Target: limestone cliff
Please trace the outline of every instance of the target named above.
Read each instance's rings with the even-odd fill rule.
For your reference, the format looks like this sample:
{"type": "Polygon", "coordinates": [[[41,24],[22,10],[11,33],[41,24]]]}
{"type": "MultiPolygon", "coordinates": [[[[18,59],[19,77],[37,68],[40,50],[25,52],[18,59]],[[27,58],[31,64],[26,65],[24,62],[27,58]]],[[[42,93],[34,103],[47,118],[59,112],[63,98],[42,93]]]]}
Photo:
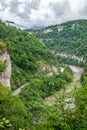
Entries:
{"type": "Polygon", "coordinates": [[[2,53],[4,54],[0,54],[0,60],[6,63],[6,67],[4,71],[0,76],[0,82],[2,85],[10,88],[11,87],[10,83],[11,73],[11,63],[9,54],[6,52],[2,53]]]}

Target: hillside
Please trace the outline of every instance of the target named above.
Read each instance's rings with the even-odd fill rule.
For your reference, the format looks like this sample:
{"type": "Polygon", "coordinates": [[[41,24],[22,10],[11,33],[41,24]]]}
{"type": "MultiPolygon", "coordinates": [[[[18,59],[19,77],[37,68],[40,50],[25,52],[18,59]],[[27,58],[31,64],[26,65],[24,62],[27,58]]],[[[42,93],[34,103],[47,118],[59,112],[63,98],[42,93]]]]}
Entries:
{"type": "Polygon", "coordinates": [[[59,91],[53,95],[50,96],[46,98],[45,103],[46,101],[46,105],[44,109],[44,112],[41,113],[42,119],[40,123],[37,124],[33,130],[42,130],[40,129],[47,130],[51,130],[49,129],[56,130],[82,130],[82,129],[86,130],[87,128],[87,122],[86,124],[87,116],[87,102],[86,104],[87,98],[87,20],[74,20],[76,21],[71,21],[58,25],[50,26],[41,30],[27,30],[36,36],[42,41],[44,41],[45,45],[50,49],[52,53],[57,55],[58,61],[60,60],[63,63],[73,64],[74,62],[76,65],[80,65],[83,66],[84,64],[84,69],[82,68],[78,68],[85,72],[81,76],[79,70],[74,65],[73,69],[75,67],[73,74],[76,74],[75,79],[74,79],[76,82],[74,85],[73,82],[66,88],[64,92],[59,91]],[[80,75],[81,77],[81,84],[78,79],[80,75]],[[83,58],[82,62],[84,63],[78,64],[80,63],[82,58],[83,58]],[[77,74],[78,72],[78,76],[77,74]]]}
{"type": "MultiPolygon", "coordinates": [[[[82,129],[87,130],[87,107],[86,103],[87,97],[87,65],[86,56],[87,52],[86,47],[86,20],[85,20],[67,22],[60,25],[51,26],[43,30],[32,30],[29,32],[23,31],[14,27],[8,26],[0,22],[0,76],[7,79],[7,76],[5,76],[5,72],[8,67],[7,60],[9,56],[10,69],[12,72],[10,70],[9,78],[10,86],[13,91],[6,88],[5,81],[4,79],[4,84],[0,81],[0,123],[0,128],[3,130],[60,130],[78,130],[82,129]],[[79,57],[81,61],[81,57],[85,57],[84,68],[80,68],[75,66],[63,64],[65,62],[65,58],[67,59],[74,55],[74,59],[67,60],[69,64],[73,64],[73,62],[78,65],[81,65],[74,60],[79,57]],[[33,33],[38,36],[40,40],[31,34],[31,32],[33,33]],[[66,57],[62,57],[62,61],[60,57],[63,53],[66,57]],[[57,58],[53,55],[56,54],[57,58]],[[60,60],[62,64],[59,64],[60,60]],[[65,40],[62,42],[60,41],[65,40]],[[43,40],[45,43],[44,45],[43,40]],[[66,45],[65,43],[66,40],[66,45]]],[[[78,61],[79,63],[79,58],[78,61]]]]}
{"type": "Polygon", "coordinates": [[[0,41],[3,42],[7,47],[9,55],[10,54],[12,65],[12,74],[11,83],[12,89],[17,89],[15,88],[19,87],[25,83],[29,81],[30,77],[35,76],[35,75],[39,70],[40,67],[41,69],[41,65],[45,64],[49,65],[56,64],[57,66],[57,63],[54,57],[46,47],[43,42],[41,42],[35,37],[33,35],[19,29],[14,28],[16,27],[7,26],[3,23],[0,22],[0,41]]]}
{"type": "Polygon", "coordinates": [[[58,25],[48,26],[48,27],[41,30],[28,30],[31,32],[36,36],[42,41],[44,41],[44,42],[48,48],[55,52],[56,53],[61,53],[69,55],[68,54],[75,56],[79,56],[76,58],[81,57],[86,57],[87,53],[87,43],[86,45],[87,41],[87,20],[73,20],[75,21],[71,21],[63,23],[59,25],[58,23],[58,25]]]}
{"type": "Polygon", "coordinates": [[[71,82],[73,78],[71,69],[66,65],[62,65],[62,66],[58,64],[58,61],[50,51],[50,50],[46,48],[45,44],[31,34],[25,31],[18,29],[14,28],[16,27],[6,26],[4,23],[0,22],[0,75],[0,105],[1,103],[0,110],[0,128],[8,130],[11,128],[14,130],[22,130],[22,128],[28,129],[32,130],[33,126],[38,122],[38,118],[40,118],[44,106],[43,101],[45,98],[49,96],[56,91],[60,91],[58,90],[63,89],[67,86],[67,84],[71,82]],[[9,86],[6,81],[8,78],[9,82],[9,86]],[[6,86],[11,88],[9,91],[6,87],[6,86]],[[7,60],[9,63],[11,64],[7,64],[7,60]],[[9,57],[9,62],[8,60],[9,57]]]}
{"type": "Polygon", "coordinates": [[[87,66],[86,55],[87,53],[85,41],[86,43],[86,20],[71,21],[60,25],[51,26],[43,30],[32,30],[29,32],[23,31],[14,27],[8,26],[1,22],[0,23],[0,84],[0,127],[3,130],[52,130],[59,130],[57,129],[64,130],[78,130],[82,129],[87,130],[87,107],[86,103],[87,97],[87,66]],[[81,61],[81,57],[85,57],[84,69],[79,67],[64,64],[62,63],[66,63],[64,58],[69,59],[68,64],[72,64],[74,63],[77,65],[84,65],[80,62],[81,61]],[[9,75],[9,86],[12,90],[12,91],[6,88],[7,82],[5,82],[9,75]],[[5,77],[6,71],[9,65],[10,65],[9,73],[5,77]],[[31,34],[31,32],[38,36],[40,40],[31,34]],[[61,39],[67,42],[65,46],[65,42],[61,42],[61,39]],[[68,57],[74,56],[73,60],[68,57]],[[9,64],[6,64],[9,57],[9,64]],[[77,57],[79,64],[75,60],[77,57]],[[72,45],[72,43],[70,39],[74,40],[72,45]],[[4,78],[4,82],[2,82],[2,77],[4,78]],[[61,54],[64,57],[60,58],[61,54]],[[78,39],[82,40],[80,42],[76,42],[80,40],[78,39]],[[59,64],[60,60],[62,64],[59,64]],[[55,58],[54,54],[57,56],[55,58]],[[82,30],[81,28],[82,25],[82,30]]]}

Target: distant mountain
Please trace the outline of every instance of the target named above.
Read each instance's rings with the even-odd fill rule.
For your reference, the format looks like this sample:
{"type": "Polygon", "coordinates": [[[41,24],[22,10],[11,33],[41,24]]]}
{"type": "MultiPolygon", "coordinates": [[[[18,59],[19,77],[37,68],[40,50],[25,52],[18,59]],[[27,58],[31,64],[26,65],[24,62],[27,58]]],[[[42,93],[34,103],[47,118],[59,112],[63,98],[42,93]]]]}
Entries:
{"type": "Polygon", "coordinates": [[[24,25],[18,24],[12,21],[7,20],[5,21],[4,21],[0,19],[0,21],[1,21],[7,25],[8,26],[13,26],[17,28],[18,29],[24,30],[33,29],[35,30],[45,28],[42,26],[38,26],[34,25],[30,26],[29,27],[24,25]]]}
{"type": "MultiPolygon", "coordinates": [[[[45,26],[40,26],[32,25],[34,26],[30,27],[30,29],[39,30],[43,29],[44,27],[45,26]]],[[[28,29],[29,28],[25,29],[28,30],[28,29]]]]}
{"type": "Polygon", "coordinates": [[[36,36],[42,41],[46,44],[46,46],[52,50],[52,51],[64,53],[71,54],[78,56],[86,56],[87,54],[87,20],[73,20],[75,21],[71,21],[60,24],[55,25],[46,27],[46,28],[39,30],[29,30],[30,32],[36,36]]]}
{"type": "Polygon", "coordinates": [[[11,21],[6,20],[8,21],[5,21],[5,24],[9,26],[14,26],[18,29],[22,29],[23,30],[27,28],[26,26],[21,25],[11,21]]]}

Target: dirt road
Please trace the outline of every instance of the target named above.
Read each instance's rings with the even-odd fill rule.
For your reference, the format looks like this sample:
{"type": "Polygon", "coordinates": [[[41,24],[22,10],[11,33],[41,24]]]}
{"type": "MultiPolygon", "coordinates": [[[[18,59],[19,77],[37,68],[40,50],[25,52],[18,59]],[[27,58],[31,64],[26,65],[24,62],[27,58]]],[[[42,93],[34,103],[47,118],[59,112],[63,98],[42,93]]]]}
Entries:
{"type": "Polygon", "coordinates": [[[19,95],[23,88],[28,84],[30,83],[27,83],[23,85],[14,91],[13,94],[14,95],[16,96],[19,95]]]}

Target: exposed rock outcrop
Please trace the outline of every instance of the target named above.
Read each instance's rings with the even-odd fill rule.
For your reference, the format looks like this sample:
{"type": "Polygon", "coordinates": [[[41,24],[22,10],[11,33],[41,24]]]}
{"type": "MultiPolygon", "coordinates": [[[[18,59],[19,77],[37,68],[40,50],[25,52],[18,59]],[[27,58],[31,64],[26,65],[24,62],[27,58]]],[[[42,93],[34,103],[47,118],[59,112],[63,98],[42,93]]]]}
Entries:
{"type": "Polygon", "coordinates": [[[46,34],[52,32],[53,30],[49,28],[49,29],[44,30],[44,34],[46,34]]]}
{"type": "Polygon", "coordinates": [[[64,28],[63,26],[59,25],[57,25],[58,32],[62,31],[64,28]]]}
{"type": "Polygon", "coordinates": [[[9,54],[6,52],[4,52],[4,53],[0,55],[0,60],[6,63],[6,67],[4,71],[0,76],[0,82],[2,85],[10,88],[11,86],[10,82],[11,74],[11,63],[9,54]]]}

